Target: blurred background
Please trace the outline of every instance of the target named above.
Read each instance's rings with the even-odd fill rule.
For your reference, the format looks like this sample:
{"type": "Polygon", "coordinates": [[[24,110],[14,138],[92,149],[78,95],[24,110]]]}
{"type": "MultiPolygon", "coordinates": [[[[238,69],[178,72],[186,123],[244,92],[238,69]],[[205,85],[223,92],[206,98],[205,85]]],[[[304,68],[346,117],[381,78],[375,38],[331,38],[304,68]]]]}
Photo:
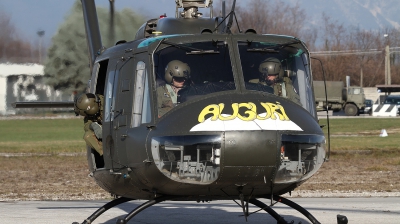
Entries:
{"type": "MultiPolygon", "coordinates": [[[[236,9],[238,25],[234,24],[234,29],[238,30],[255,29],[258,33],[290,35],[300,38],[307,44],[313,57],[317,57],[323,62],[327,81],[345,81],[348,76],[351,85],[364,87],[366,98],[376,102],[381,94],[377,91],[376,85],[393,85],[400,84],[400,60],[399,56],[400,46],[400,15],[397,10],[400,6],[400,1],[394,0],[240,0],[236,9]]],[[[49,0],[34,1],[26,0],[0,0],[0,100],[0,115],[16,113],[10,107],[10,102],[40,100],[70,100],[76,92],[84,92],[89,76],[87,49],[80,0],[59,1],[49,0]]],[[[175,17],[175,0],[148,0],[144,1],[128,0],[97,0],[99,21],[104,45],[109,48],[119,40],[132,40],[138,28],[146,21],[164,14],[170,17],[175,17]],[[115,7],[115,35],[108,35],[110,10],[111,6],[115,7]]],[[[314,80],[322,80],[322,70],[320,64],[312,61],[314,80]]],[[[218,17],[221,13],[221,0],[214,0],[214,15],[218,17]]],[[[228,11],[233,1],[226,0],[228,11]]],[[[206,9],[204,16],[209,15],[206,9]]]]}

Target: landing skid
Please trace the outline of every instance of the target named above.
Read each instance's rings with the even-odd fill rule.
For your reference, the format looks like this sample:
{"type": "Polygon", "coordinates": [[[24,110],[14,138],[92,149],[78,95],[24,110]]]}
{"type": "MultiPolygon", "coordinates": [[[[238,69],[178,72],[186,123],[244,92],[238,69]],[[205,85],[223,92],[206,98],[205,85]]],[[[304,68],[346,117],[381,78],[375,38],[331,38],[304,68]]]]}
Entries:
{"type": "MultiPolygon", "coordinates": [[[[134,199],[131,199],[122,197],[120,198],[114,199],[114,200],[109,202],[100,208],[89,217],[81,223],[84,224],[92,224],[93,221],[106,211],[120,204],[133,200],[134,199]]],[[[78,222],[74,222],[71,224],[79,224],[78,222]]]]}
{"type": "MultiPolygon", "coordinates": [[[[150,200],[140,205],[133,210],[122,219],[117,219],[117,224],[125,224],[131,219],[142,211],[154,205],[164,201],[171,200],[176,200],[182,197],[170,196],[163,196],[150,200]]],[[[282,203],[296,210],[301,213],[313,224],[320,224],[320,222],[311,214],[305,209],[296,203],[288,199],[281,197],[277,195],[268,195],[264,198],[269,199],[273,199],[274,201],[282,203]]],[[[294,222],[288,222],[268,205],[254,198],[250,198],[246,203],[246,205],[243,204],[246,218],[249,216],[248,209],[248,203],[250,203],[269,213],[272,217],[276,219],[278,224],[289,224],[294,222]]],[[[118,198],[106,204],[100,208],[84,221],[82,224],[90,224],[103,213],[111,208],[123,203],[133,200],[133,199],[126,198],[118,198]]],[[[338,224],[347,224],[347,217],[338,215],[338,224]]],[[[79,224],[77,221],[71,224],[79,224]]]]}
{"type": "MultiPolygon", "coordinates": [[[[296,203],[290,200],[277,195],[268,195],[264,198],[275,200],[274,201],[282,203],[296,210],[302,214],[313,224],[320,224],[320,222],[310,213],[307,210],[296,203]]],[[[269,206],[258,200],[253,198],[248,200],[248,203],[250,203],[256,206],[269,213],[272,217],[276,219],[278,224],[291,224],[294,222],[288,222],[281,216],[277,213],[269,206]]],[[[342,215],[337,215],[337,223],[340,224],[347,224],[348,222],[347,217],[342,215]]],[[[245,215],[249,217],[248,211],[247,211],[245,215]]]]}
{"type": "MultiPolygon", "coordinates": [[[[180,197],[172,196],[163,196],[150,200],[137,207],[122,219],[117,219],[117,224],[125,224],[131,219],[145,209],[152,206],[156,204],[167,200],[171,200],[179,198],[180,197]]],[[[92,224],[93,221],[106,211],[120,204],[133,200],[135,199],[133,199],[121,197],[121,198],[114,199],[113,201],[109,202],[100,208],[89,217],[80,224],[92,224]]],[[[78,222],[74,222],[71,224],[79,224],[78,222]]]]}
{"type": "Polygon", "coordinates": [[[119,219],[117,220],[117,224],[125,224],[136,215],[138,214],[145,209],[159,203],[167,200],[176,199],[176,197],[168,196],[163,196],[150,200],[137,207],[133,210],[127,215],[123,219],[119,219]]]}
{"type": "MultiPolygon", "coordinates": [[[[312,224],[320,224],[320,222],[311,214],[305,209],[296,203],[288,199],[281,197],[277,195],[272,195],[272,199],[276,201],[284,204],[298,211],[304,215],[307,219],[309,219],[312,224]]],[[[250,199],[249,202],[250,203],[262,209],[267,212],[274,218],[277,220],[278,224],[286,224],[290,222],[285,221],[284,218],[277,213],[269,206],[265,204],[257,199],[250,199]]],[[[265,198],[270,199],[271,199],[271,195],[270,195],[265,198]]]]}

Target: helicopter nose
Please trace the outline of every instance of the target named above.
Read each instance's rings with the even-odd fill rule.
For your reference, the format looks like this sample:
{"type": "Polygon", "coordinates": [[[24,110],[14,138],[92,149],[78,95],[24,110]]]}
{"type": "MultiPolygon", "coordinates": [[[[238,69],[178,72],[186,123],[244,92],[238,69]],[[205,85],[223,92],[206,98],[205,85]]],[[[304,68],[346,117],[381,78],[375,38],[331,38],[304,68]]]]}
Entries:
{"type": "Polygon", "coordinates": [[[242,131],[240,132],[225,132],[225,147],[223,151],[222,158],[223,171],[221,176],[221,180],[233,182],[237,186],[245,185],[249,182],[261,184],[268,184],[270,181],[279,160],[278,149],[277,132],[275,131],[242,131]]]}
{"type": "Polygon", "coordinates": [[[225,132],[225,145],[224,156],[225,166],[273,166],[276,164],[277,150],[277,131],[243,131],[241,132],[225,132]]]}
{"type": "Polygon", "coordinates": [[[302,172],[307,169],[297,169],[296,165],[301,167],[307,163],[300,161],[294,156],[286,156],[288,159],[281,170],[282,162],[281,147],[286,144],[293,143],[293,147],[287,146],[287,154],[298,155],[298,151],[308,149],[308,146],[300,146],[303,142],[298,142],[298,136],[310,134],[323,136],[321,129],[313,116],[301,107],[287,100],[280,101],[276,96],[252,94],[230,94],[201,99],[197,101],[191,101],[172,110],[159,121],[152,143],[152,152],[155,163],[162,173],[171,179],[180,182],[206,184],[215,182],[226,181],[235,185],[250,183],[256,183],[264,187],[274,182],[278,169],[289,176],[295,172],[302,172]],[[282,139],[283,135],[291,133],[293,136],[282,139]]]}
{"type": "Polygon", "coordinates": [[[325,155],[325,139],[322,135],[294,134],[287,134],[277,131],[245,131],[241,132],[225,132],[225,148],[223,152],[223,174],[221,178],[231,179],[237,185],[244,185],[249,182],[257,181],[266,184],[271,183],[278,184],[291,183],[301,181],[310,177],[318,170],[324,161],[325,155]]]}

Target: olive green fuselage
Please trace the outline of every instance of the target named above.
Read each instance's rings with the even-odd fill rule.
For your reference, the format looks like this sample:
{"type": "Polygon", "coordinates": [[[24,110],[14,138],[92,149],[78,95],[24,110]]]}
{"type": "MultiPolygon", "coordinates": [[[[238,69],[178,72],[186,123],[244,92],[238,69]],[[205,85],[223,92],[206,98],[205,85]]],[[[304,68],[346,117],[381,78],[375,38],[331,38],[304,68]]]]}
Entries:
{"type": "MultiPolygon", "coordinates": [[[[306,101],[296,102],[269,92],[251,89],[246,82],[246,75],[240,46],[243,41],[252,42],[283,44],[298,40],[292,37],[268,35],[242,34],[205,34],[201,35],[179,35],[154,37],[121,44],[107,50],[97,58],[91,80],[90,92],[98,94],[105,94],[105,99],[109,98],[109,104],[105,103],[105,115],[103,123],[103,140],[104,156],[98,159],[90,148],[88,154],[89,167],[97,183],[108,192],[129,198],[148,199],[160,195],[182,196],[190,200],[205,199],[210,200],[237,197],[240,192],[257,198],[269,194],[281,194],[292,190],[305,181],[320,168],[325,156],[323,133],[317,121],[314,107],[305,107],[306,101]],[[163,61],[155,52],[175,47],[170,44],[166,45],[162,41],[177,43],[222,42],[229,51],[230,67],[233,79],[222,83],[235,88],[199,94],[193,99],[182,102],[163,116],[159,117],[156,90],[158,86],[158,69],[163,61]]],[[[307,50],[300,41],[296,44],[308,58],[307,50]]],[[[221,82],[212,84],[214,89],[221,88],[221,82]]],[[[305,80],[310,87],[311,73],[305,80]]],[[[199,84],[203,88],[210,83],[199,84]]],[[[189,88],[196,89],[196,83],[189,88]]],[[[296,69],[299,78],[301,71],[296,69]]]]}

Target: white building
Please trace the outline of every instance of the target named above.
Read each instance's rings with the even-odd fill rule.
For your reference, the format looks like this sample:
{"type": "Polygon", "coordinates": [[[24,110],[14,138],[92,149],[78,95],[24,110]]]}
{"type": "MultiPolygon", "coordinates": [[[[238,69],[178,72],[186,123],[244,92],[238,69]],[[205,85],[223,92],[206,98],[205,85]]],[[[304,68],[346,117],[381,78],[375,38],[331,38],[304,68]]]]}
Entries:
{"type": "Polygon", "coordinates": [[[45,85],[43,80],[44,72],[44,66],[37,64],[13,64],[7,63],[5,64],[0,64],[0,115],[15,114],[15,109],[11,107],[11,103],[19,101],[60,101],[71,100],[69,96],[65,97],[60,91],[54,91],[52,87],[45,85]]]}

